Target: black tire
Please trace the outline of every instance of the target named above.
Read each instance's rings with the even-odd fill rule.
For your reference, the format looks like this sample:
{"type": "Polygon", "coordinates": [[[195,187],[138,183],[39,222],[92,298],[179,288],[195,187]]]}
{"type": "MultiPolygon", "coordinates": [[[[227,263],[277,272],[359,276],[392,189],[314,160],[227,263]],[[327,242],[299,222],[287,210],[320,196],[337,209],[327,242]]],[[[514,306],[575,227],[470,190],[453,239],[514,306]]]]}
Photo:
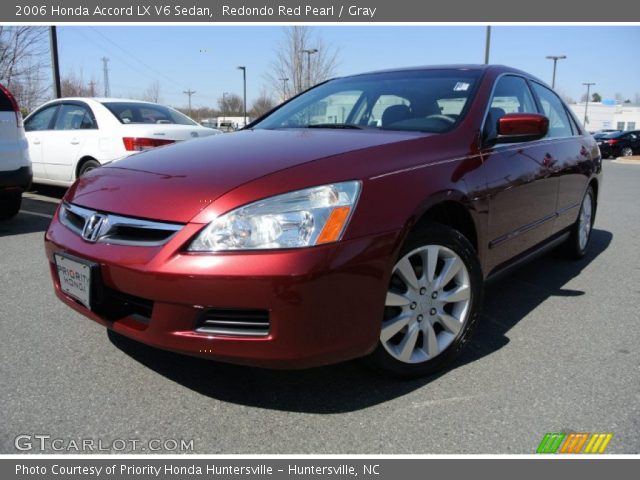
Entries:
{"type": "MultiPolygon", "coordinates": [[[[419,251],[429,246],[445,247],[440,250],[448,254],[453,252],[464,265],[470,294],[465,314],[460,316],[460,329],[455,336],[442,327],[434,315],[432,305],[424,306],[430,295],[429,289],[416,310],[426,312],[430,309],[431,313],[417,316],[424,318],[412,323],[423,332],[417,334],[416,346],[422,344],[422,348],[426,349],[427,333],[421,328],[431,326],[432,331],[441,330],[436,332],[439,344],[443,331],[448,337],[448,345],[430,358],[420,361],[423,352],[415,350],[419,354],[416,361],[412,358],[409,363],[398,359],[388,351],[389,345],[395,339],[387,340],[387,347],[380,340],[375,351],[365,359],[367,363],[377,369],[397,377],[412,378],[428,375],[447,368],[469,341],[478,321],[483,295],[483,278],[476,251],[468,240],[458,231],[444,225],[432,223],[411,234],[405,243],[395,264],[389,288],[390,293],[397,287],[396,269],[405,258],[413,262],[415,258],[410,255],[420,256],[419,251]],[[424,319],[428,315],[432,315],[428,319],[424,319]]],[[[442,299],[448,292],[447,285],[453,288],[460,288],[467,285],[456,285],[457,276],[441,288],[442,299]]],[[[390,309],[405,309],[406,307],[385,306],[384,317],[381,326],[381,336],[390,309]]],[[[434,278],[439,278],[445,264],[438,254],[438,267],[434,271],[434,278]]],[[[411,327],[407,326],[396,334],[410,336],[408,332],[411,327]]],[[[412,263],[415,275],[423,266],[412,263]]],[[[425,273],[423,269],[419,277],[419,281],[425,281],[425,273]]],[[[406,314],[396,313],[398,319],[406,314]]],[[[409,308],[414,309],[415,301],[409,308]]],[[[421,295],[425,288],[420,288],[421,295]]]]}
{"type": "Polygon", "coordinates": [[[631,147],[625,147],[621,149],[621,156],[624,157],[628,157],[633,155],[633,151],[631,147]]]}
{"type": "Polygon", "coordinates": [[[565,251],[570,258],[579,259],[585,256],[588,251],[591,241],[592,229],[595,218],[597,204],[594,190],[590,185],[586,191],[581,204],[577,220],[571,228],[570,236],[565,245],[565,251]],[[590,202],[590,215],[588,233],[586,236],[586,242],[581,241],[580,233],[584,225],[582,221],[583,212],[586,207],[586,202],[590,202]]]}
{"type": "Polygon", "coordinates": [[[22,192],[9,192],[0,194],[0,220],[6,220],[12,218],[17,215],[21,207],[22,196],[22,192]]]}
{"type": "Polygon", "coordinates": [[[95,160],[92,159],[85,161],[80,168],[78,172],[78,178],[82,177],[85,174],[89,171],[94,169],[100,167],[100,163],[95,160]]]}

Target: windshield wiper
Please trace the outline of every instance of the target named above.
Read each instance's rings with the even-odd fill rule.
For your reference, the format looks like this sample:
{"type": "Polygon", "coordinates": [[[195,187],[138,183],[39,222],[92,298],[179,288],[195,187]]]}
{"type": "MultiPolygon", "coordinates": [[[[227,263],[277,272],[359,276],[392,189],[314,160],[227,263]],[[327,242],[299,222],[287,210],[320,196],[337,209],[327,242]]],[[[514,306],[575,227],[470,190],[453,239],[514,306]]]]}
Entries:
{"type": "Polygon", "coordinates": [[[352,124],[340,123],[322,123],[318,124],[312,124],[306,125],[306,128],[320,128],[341,129],[363,129],[363,127],[352,124]]]}

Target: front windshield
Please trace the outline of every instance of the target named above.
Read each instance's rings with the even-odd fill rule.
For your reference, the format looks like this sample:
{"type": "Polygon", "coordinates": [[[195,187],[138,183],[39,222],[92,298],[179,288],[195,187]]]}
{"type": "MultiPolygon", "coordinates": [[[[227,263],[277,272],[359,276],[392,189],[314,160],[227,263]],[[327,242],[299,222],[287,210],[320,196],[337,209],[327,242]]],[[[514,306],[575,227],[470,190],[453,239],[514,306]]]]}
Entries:
{"type": "Polygon", "coordinates": [[[438,133],[450,130],[461,121],[472,99],[481,72],[476,70],[460,69],[430,70],[418,70],[377,73],[332,80],[300,95],[251,127],[258,129],[316,128],[368,129],[415,131],[438,133]]]}

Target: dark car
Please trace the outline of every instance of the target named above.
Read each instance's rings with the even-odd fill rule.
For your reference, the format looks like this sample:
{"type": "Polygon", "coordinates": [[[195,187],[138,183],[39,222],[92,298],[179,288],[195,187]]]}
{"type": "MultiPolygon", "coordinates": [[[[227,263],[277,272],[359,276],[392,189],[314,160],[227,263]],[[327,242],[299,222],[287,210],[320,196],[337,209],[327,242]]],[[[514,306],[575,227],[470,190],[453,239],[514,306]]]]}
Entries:
{"type": "Polygon", "coordinates": [[[541,81],[521,71],[501,66],[444,66],[378,72],[330,80],[297,96],[241,131],[148,151],[89,172],[68,190],[46,234],[46,251],[57,296],[70,307],[112,330],[143,343],[181,353],[230,362],[281,368],[303,368],[363,357],[384,370],[403,376],[422,375],[447,366],[468,341],[478,322],[485,281],[541,251],[561,244],[574,257],[582,257],[588,249],[601,179],[601,158],[596,144],[556,94],[541,81]]]}
{"type": "Polygon", "coordinates": [[[627,157],[636,154],[640,154],[640,131],[625,131],[612,133],[598,140],[597,141],[599,147],[603,158],[622,157],[627,157]]]}
{"type": "Polygon", "coordinates": [[[616,130],[603,130],[593,133],[593,136],[596,141],[602,140],[604,138],[613,133],[617,133],[620,131],[616,130]]]}

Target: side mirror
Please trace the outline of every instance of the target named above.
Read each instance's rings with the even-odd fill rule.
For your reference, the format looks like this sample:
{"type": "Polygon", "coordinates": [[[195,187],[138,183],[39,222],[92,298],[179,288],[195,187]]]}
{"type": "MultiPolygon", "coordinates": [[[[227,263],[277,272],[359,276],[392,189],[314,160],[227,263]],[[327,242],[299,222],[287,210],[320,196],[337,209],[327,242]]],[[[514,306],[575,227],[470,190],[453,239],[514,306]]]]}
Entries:
{"type": "Polygon", "coordinates": [[[492,141],[495,143],[510,143],[531,141],[541,139],[547,134],[549,126],[549,121],[547,117],[541,114],[527,113],[510,113],[499,118],[497,124],[497,137],[492,141]]]}

